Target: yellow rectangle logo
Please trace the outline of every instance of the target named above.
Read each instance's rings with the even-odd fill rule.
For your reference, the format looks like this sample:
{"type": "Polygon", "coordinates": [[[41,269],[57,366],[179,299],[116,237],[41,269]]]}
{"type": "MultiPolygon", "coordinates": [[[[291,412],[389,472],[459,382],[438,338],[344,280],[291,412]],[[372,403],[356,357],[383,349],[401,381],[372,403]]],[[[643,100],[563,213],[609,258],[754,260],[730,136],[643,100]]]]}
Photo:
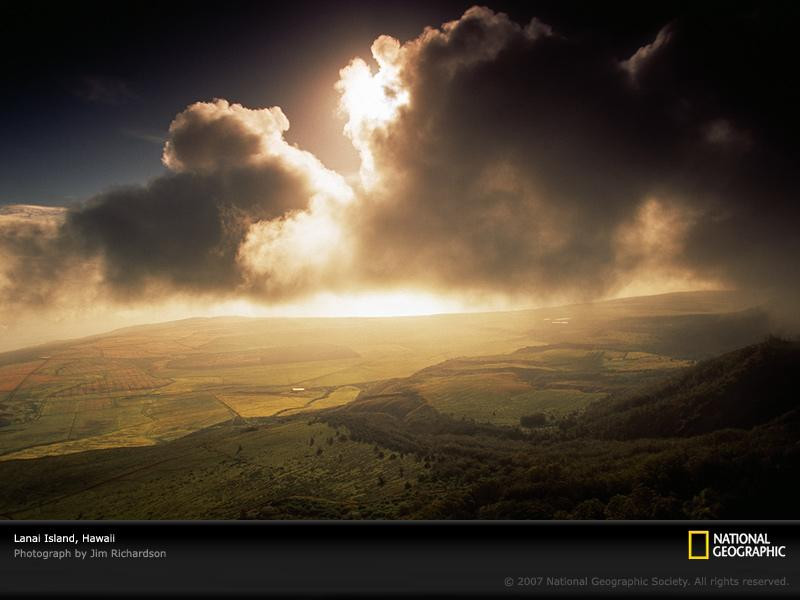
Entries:
{"type": "Polygon", "coordinates": [[[709,559],[709,530],[695,530],[688,532],[688,560],[705,560],[709,559]],[[693,538],[698,538],[702,536],[704,539],[704,553],[694,553],[693,549],[695,541],[693,538]]]}

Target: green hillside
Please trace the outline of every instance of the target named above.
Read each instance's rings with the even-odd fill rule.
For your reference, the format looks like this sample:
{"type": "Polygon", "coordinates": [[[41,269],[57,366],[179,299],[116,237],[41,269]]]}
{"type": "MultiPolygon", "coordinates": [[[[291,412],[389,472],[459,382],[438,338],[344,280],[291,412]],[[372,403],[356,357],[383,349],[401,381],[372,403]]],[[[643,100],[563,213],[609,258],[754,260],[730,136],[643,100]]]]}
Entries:
{"type": "Polygon", "coordinates": [[[726,428],[750,429],[795,410],[800,406],[800,343],[771,338],[763,343],[746,347],[700,363],[649,392],[623,399],[593,404],[581,418],[575,429],[576,435],[626,439],[646,437],[687,437],[726,428]]]}

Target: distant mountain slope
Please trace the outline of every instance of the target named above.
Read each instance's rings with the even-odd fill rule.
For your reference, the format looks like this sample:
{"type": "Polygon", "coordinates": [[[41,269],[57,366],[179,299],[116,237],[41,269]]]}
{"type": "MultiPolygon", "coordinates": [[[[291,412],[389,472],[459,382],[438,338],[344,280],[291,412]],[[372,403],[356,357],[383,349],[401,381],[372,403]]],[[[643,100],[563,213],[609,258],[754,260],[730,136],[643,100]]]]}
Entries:
{"type": "Polygon", "coordinates": [[[602,402],[590,406],[577,422],[575,434],[615,439],[630,439],[648,437],[685,437],[727,428],[749,429],[777,418],[800,407],[800,343],[772,338],[762,343],[749,346],[697,364],[670,381],[649,392],[629,398],[602,402]]]}
{"type": "MultiPolygon", "coordinates": [[[[751,308],[737,311],[712,313],[699,310],[702,304],[698,302],[698,310],[682,313],[657,312],[659,306],[655,301],[651,306],[652,314],[636,314],[636,310],[642,310],[642,305],[630,305],[631,313],[625,315],[624,310],[629,305],[610,303],[602,305],[604,313],[602,318],[598,318],[588,308],[584,314],[578,313],[549,323],[550,327],[538,328],[538,340],[552,344],[565,343],[576,345],[590,343],[620,350],[651,352],[683,359],[698,360],[715,356],[758,341],[775,329],[768,314],[763,308],[751,308]]],[[[683,302],[678,306],[686,306],[686,298],[680,298],[683,302]]],[[[565,308],[563,314],[570,315],[565,308]]]]}

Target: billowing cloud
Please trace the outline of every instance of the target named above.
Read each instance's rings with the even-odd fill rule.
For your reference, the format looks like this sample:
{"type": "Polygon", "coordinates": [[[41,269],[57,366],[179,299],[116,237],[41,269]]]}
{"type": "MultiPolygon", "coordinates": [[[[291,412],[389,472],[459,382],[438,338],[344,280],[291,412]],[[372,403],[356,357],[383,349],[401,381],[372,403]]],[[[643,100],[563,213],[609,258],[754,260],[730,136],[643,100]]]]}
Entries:
{"type": "MultiPolygon", "coordinates": [[[[572,39],[535,20],[526,27],[486,8],[473,8],[454,21],[403,44],[383,36],[371,48],[378,67],[371,80],[377,97],[386,96],[384,118],[363,119],[363,111],[353,110],[345,130],[368,161],[357,239],[365,277],[381,283],[421,281],[437,289],[499,290],[535,301],[558,299],[589,299],[636,290],[640,292],[741,285],[788,290],[786,252],[798,250],[798,238],[784,223],[796,221],[794,174],[775,168],[775,150],[764,146],[750,132],[770,133],[771,123],[739,123],[738,98],[728,96],[728,79],[706,86],[688,49],[711,46],[715,54],[703,68],[713,71],[726,56],[718,49],[732,40],[713,38],[714,33],[674,22],[665,25],[652,40],[623,58],[600,40],[572,39]],[[739,259],[735,237],[742,234],[753,242],[752,259],[739,259]],[[766,196],[758,189],[768,180],[772,185],[769,211],[761,208],[766,196]],[[730,226],[730,240],[722,233],[730,226]]],[[[345,89],[354,69],[362,73],[365,66],[356,60],[341,75],[345,89]]],[[[726,23],[722,30],[728,36],[734,24],[726,23]]],[[[362,80],[357,89],[371,89],[362,80]]]]}
{"type": "MultiPolygon", "coordinates": [[[[663,108],[640,104],[616,58],[564,38],[536,21],[525,27],[485,8],[473,8],[460,19],[404,44],[382,37],[371,48],[379,68],[372,78],[378,104],[385,93],[383,118],[366,118],[357,102],[345,130],[368,161],[357,241],[364,260],[364,275],[380,283],[424,280],[429,287],[499,290],[541,300],[557,297],[599,297],[622,283],[626,274],[617,262],[619,234],[662,182],[646,172],[663,167],[666,151],[653,146],[651,135],[656,134],[668,148],[675,145],[670,123],[655,124],[655,130],[641,131],[641,121],[664,121],[663,108]]],[[[367,66],[356,60],[342,72],[343,108],[351,107],[346,96],[355,71],[362,72],[367,66]]],[[[368,82],[351,83],[357,89],[371,89],[368,82]]]]}
{"type": "Polygon", "coordinates": [[[144,185],[110,190],[74,208],[47,215],[0,218],[0,250],[3,254],[0,305],[44,304],[67,288],[66,272],[84,272],[97,296],[128,303],[180,296],[218,299],[247,298],[264,304],[329,292],[416,289],[452,295],[499,294],[526,305],[555,300],[587,300],[616,294],[720,286],[767,287],[795,291],[797,276],[792,257],[799,252],[794,165],[787,161],[774,114],[745,109],[735,91],[745,83],[719,73],[732,39],[675,20],[625,57],[601,39],[569,36],[537,19],[521,25],[502,13],[475,7],[456,20],[404,42],[382,35],[371,46],[374,65],[358,57],[340,71],[339,90],[345,132],[362,158],[360,177],[347,179],[283,138],[290,124],[280,107],[251,109],[222,100],[192,104],[173,120],[162,154],[168,173],[144,185]],[[701,78],[691,50],[706,36],[708,76],[701,78]]]}
{"type": "MultiPolygon", "coordinates": [[[[4,266],[3,304],[25,306],[34,298],[50,299],[64,282],[63,270],[68,266],[99,270],[98,292],[124,302],[148,301],[175,294],[228,298],[255,294],[273,297],[302,292],[311,283],[298,274],[309,271],[303,260],[303,233],[312,240],[318,229],[335,230],[339,225],[331,220],[334,209],[351,201],[352,193],[342,177],[326,169],[314,156],[287,143],[282,136],[290,124],[279,108],[252,110],[220,100],[190,106],[173,120],[162,158],[170,172],[142,186],[121,187],[102,194],[71,210],[14,209],[0,223],[0,249],[9,257],[4,266]],[[269,266],[262,264],[270,246],[283,250],[269,266]]],[[[320,255],[314,247],[306,257],[320,266],[320,255]]]]}

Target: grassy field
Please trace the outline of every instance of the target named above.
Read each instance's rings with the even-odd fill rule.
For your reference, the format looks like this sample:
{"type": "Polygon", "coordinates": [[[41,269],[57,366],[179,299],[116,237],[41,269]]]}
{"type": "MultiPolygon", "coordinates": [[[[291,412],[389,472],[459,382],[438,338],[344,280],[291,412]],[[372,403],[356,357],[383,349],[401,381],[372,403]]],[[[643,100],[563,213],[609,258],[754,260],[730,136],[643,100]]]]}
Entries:
{"type": "Polygon", "coordinates": [[[609,350],[584,344],[578,346],[563,344],[523,348],[511,354],[453,359],[423,370],[405,381],[392,384],[395,390],[411,389],[442,413],[473,421],[518,427],[521,417],[541,413],[552,419],[580,411],[591,403],[621,389],[637,389],[663,376],[673,370],[689,366],[692,362],[649,353],[609,350]]]}
{"type": "Polygon", "coordinates": [[[425,467],[418,459],[350,439],[342,432],[322,423],[311,423],[298,418],[244,426],[224,425],[182,438],[166,446],[137,449],[126,448],[7,463],[4,478],[29,481],[28,487],[6,486],[0,491],[0,513],[9,518],[46,518],[53,515],[83,519],[106,518],[134,519],[274,517],[289,513],[296,515],[306,511],[355,518],[369,517],[376,514],[395,515],[404,497],[410,495],[425,467]],[[42,495],[42,486],[59,492],[42,495]]]}
{"type": "Polygon", "coordinates": [[[535,389],[509,372],[489,375],[467,375],[460,377],[448,377],[429,380],[415,387],[429,404],[443,413],[476,421],[501,425],[518,426],[522,416],[543,413],[553,416],[561,416],[583,408],[591,402],[605,396],[602,392],[586,392],[576,389],[535,389]]]}

